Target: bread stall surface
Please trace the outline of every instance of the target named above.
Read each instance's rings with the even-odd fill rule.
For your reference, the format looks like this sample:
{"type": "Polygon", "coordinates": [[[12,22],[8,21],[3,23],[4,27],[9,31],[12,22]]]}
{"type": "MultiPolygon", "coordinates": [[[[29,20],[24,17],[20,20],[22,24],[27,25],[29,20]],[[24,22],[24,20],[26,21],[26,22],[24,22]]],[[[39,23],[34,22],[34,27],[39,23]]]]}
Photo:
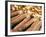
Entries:
{"type": "Polygon", "coordinates": [[[42,18],[41,20],[42,16],[42,6],[37,6],[25,5],[17,5],[11,4],[10,7],[10,12],[11,10],[10,14],[11,13],[10,17],[11,27],[11,32],[17,32],[30,31],[40,31],[42,27],[42,18]]]}

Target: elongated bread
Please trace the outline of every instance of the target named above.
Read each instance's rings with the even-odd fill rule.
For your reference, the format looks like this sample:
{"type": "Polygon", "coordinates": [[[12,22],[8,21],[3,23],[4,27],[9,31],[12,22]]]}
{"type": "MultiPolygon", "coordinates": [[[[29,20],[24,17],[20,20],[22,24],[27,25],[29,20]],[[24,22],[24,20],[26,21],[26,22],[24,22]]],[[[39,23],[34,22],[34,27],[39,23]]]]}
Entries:
{"type": "Polygon", "coordinates": [[[23,28],[21,27],[25,25],[24,24],[30,20],[30,18],[25,18],[24,20],[15,27],[14,27],[13,31],[19,31],[21,29],[23,28]]]}
{"type": "Polygon", "coordinates": [[[16,26],[13,30],[13,31],[17,32],[16,31],[21,31],[26,28],[34,22],[35,19],[33,18],[29,20],[29,18],[28,19],[26,19],[16,26]],[[24,21],[25,21],[25,24],[24,24],[24,21]],[[28,22],[26,22],[27,20],[28,22]],[[29,20],[29,21],[28,20],[29,20]]]}
{"type": "Polygon", "coordinates": [[[13,20],[18,18],[19,17],[21,16],[19,15],[16,16],[11,18],[11,21],[13,21],[13,20]]]}
{"type": "Polygon", "coordinates": [[[42,26],[42,22],[40,20],[39,22],[34,28],[32,31],[39,31],[40,26],[42,26]]]}
{"type": "Polygon", "coordinates": [[[25,31],[35,31],[39,30],[39,29],[41,25],[41,21],[36,21],[31,25],[32,26],[25,31]]]}
{"type": "Polygon", "coordinates": [[[18,12],[12,12],[11,15],[11,17],[18,15],[18,12]]]}
{"type": "Polygon", "coordinates": [[[22,15],[18,17],[18,18],[11,21],[11,24],[15,24],[21,21],[25,18],[25,14],[22,15]]]}

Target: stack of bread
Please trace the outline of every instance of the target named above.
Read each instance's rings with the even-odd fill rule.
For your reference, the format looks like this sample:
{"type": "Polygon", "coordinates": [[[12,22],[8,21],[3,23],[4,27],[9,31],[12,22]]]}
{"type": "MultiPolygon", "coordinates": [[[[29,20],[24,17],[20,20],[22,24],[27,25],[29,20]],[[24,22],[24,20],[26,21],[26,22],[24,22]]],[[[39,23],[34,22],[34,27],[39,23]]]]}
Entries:
{"type": "Polygon", "coordinates": [[[41,20],[42,16],[42,6],[37,6],[25,5],[15,5],[11,4],[10,7],[10,12],[11,10],[10,14],[11,13],[10,19],[11,23],[11,31],[14,32],[29,31],[40,31],[40,30],[42,26],[42,18],[41,20]]]}

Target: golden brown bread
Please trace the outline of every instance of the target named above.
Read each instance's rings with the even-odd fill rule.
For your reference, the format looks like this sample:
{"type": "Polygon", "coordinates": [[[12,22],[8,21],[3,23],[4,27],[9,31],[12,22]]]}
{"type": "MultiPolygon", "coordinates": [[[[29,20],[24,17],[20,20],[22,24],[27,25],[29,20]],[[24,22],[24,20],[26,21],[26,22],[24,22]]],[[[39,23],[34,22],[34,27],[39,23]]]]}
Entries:
{"type": "Polygon", "coordinates": [[[41,22],[42,20],[41,18],[42,18],[42,7],[41,6],[31,6],[29,5],[29,6],[25,5],[24,6],[23,5],[14,5],[12,6],[11,15],[12,18],[11,18],[11,23],[12,25],[16,25],[16,26],[14,26],[14,28],[12,29],[13,32],[22,31],[27,28],[29,25],[30,27],[26,31],[39,31],[39,28],[40,28],[42,22],[41,22]],[[31,17],[33,17],[32,19],[31,17]],[[17,22],[18,24],[16,24],[17,22]],[[14,17],[13,17],[14,16],[14,17]],[[40,19],[40,20],[39,20],[40,19]],[[38,20],[39,20],[39,21],[38,20]],[[31,26],[30,25],[31,25],[31,26]]]}
{"type": "Polygon", "coordinates": [[[25,31],[39,31],[40,25],[41,27],[41,21],[37,21],[33,23],[30,28],[29,28],[25,31]]]}

